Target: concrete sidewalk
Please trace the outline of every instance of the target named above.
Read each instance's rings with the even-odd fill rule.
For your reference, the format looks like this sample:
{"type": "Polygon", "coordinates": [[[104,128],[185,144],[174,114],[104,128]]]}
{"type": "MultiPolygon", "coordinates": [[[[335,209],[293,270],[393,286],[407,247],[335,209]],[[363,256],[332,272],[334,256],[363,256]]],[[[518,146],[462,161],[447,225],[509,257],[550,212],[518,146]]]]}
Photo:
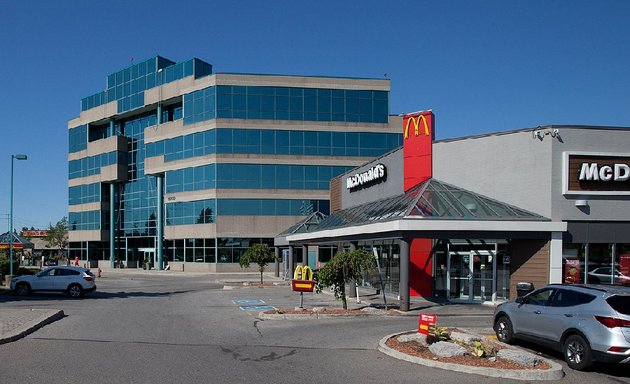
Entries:
{"type": "Polygon", "coordinates": [[[63,310],[39,309],[8,308],[4,309],[0,309],[0,344],[11,342],[23,337],[50,323],[63,318],[64,314],[63,310]]]}

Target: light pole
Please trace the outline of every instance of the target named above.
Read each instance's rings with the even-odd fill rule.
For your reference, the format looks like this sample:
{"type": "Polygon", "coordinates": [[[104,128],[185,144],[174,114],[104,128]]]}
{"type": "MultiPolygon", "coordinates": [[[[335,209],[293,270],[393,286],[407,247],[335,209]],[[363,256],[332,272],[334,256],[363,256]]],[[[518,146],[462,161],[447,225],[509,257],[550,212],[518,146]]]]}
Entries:
{"type": "Polygon", "coordinates": [[[27,160],[27,155],[21,154],[11,155],[11,162],[10,185],[10,215],[9,222],[10,220],[9,229],[9,239],[10,261],[10,275],[13,276],[13,169],[14,169],[13,165],[15,159],[20,160],[27,160]]]}

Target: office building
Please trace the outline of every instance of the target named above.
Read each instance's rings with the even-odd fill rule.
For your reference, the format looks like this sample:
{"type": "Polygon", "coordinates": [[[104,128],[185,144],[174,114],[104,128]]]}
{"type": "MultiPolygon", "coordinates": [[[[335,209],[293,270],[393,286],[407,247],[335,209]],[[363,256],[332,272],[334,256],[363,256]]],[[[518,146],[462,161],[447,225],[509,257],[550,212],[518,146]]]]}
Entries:
{"type": "Polygon", "coordinates": [[[238,269],[239,256],[252,244],[260,242],[272,244],[275,235],[313,212],[329,213],[329,184],[331,179],[402,144],[401,117],[389,115],[390,80],[384,79],[215,73],[211,65],[197,58],[176,63],[158,56],[107,75],[105,90],[81,100],[79,116],[69,121],[69,257],[77,257],[90,266],[112,267],[120,265],[139,268],[144,265],[189,271],[223,271],[238,269]]]}

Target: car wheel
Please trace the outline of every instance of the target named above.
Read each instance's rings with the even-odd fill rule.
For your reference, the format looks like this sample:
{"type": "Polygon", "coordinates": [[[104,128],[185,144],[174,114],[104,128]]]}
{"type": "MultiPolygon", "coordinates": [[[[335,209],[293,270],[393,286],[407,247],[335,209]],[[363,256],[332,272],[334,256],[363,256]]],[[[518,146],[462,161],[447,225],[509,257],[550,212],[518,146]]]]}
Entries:
{"type": "Polygon", "coordinates": [[[501,316],[497,321],[495,325],[495,330],[497,338],[500,342],[507,343],[507,344],[512,343],[513,339],[513,328],[511,322],[507,316],[501,316]]]}
{"type": "Polygon", "coordinates": [[[592,365],[592,351],[587,341],[581,335],[571,335],[566,340],[563,347],[564,358],[568,366],[573,369],[581,371],[592,365]]]}
{"type": "Polygon", "coordinates": [[[83,294],[83,290],[81,286],[77,284],[73,284],[68,287],[68,295],[73,298],[77,298],[82,296],[83,294]]]}
{"type": "Polygon", "coordinates": [[[29,295],[31,291],[30,287],[28,283],[18,283],[15,289],[18,296],[24,296],[29,295]]]}

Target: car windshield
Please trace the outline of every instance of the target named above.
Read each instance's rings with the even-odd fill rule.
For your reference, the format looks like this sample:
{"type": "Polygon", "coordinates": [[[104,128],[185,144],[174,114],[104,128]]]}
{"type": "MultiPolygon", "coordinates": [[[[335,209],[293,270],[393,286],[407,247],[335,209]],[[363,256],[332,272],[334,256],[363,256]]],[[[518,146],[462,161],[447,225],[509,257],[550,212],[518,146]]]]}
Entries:
{"type": "Polygon", "coordinates": [[[611,307],[616,311],[624,315],[630,315],[630,296],[624,295],[616,295],[610,297],[606,300],[611,307]]]}

